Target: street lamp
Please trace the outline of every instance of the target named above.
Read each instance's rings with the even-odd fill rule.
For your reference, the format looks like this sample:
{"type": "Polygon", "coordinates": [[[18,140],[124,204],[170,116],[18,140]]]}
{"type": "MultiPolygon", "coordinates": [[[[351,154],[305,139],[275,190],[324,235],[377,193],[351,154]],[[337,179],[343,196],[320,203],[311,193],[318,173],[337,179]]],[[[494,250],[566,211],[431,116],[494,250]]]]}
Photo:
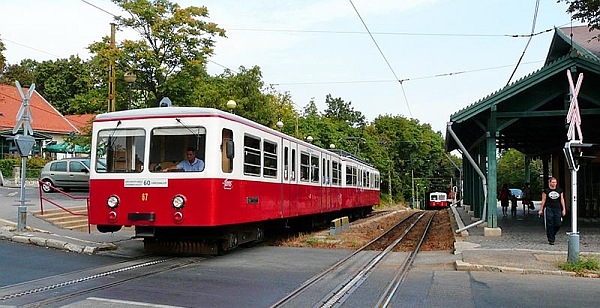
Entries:
{"type": "Polygon", "coordinates": [[[237,105],[235,101],[233,100],[229,100],[226,105],[229,110],[230,108],[230,112],[233,113],[235,112],[233,111],[236,107],[237,105]]]}
{"type": "Polygon", "coordinates": [[[134,72],[126,72],[124,75],[124,79],[128,84],[128,104],[127,109],[131,109],[131,89],[133,84],[136,80],[137,77],[134,72]]]}
{"type": "Polygon", "coordinates": [[[280,120],[279,119],[276,123],[277,128],[280,130],[281,130],[284,125],[284,123],[280,120]]]}
{"type": "Polygon", "coordinates": [[[306,141],[308,141],[310,143],[314,140],[312,136],[311,137],[310,135],[306,137],[306,141]]]}

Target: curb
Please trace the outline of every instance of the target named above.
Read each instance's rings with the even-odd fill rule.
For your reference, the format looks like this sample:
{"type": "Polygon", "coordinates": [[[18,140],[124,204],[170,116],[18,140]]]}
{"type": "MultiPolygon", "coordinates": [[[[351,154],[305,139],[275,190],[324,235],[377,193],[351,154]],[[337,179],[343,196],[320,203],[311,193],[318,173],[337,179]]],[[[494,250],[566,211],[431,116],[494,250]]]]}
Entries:
{"type": "Polygon", "coordinates": [[[550,270],[528,269],[509,267],[488,265],[474,264],[469,263],[459,260],[455,260],[455,269],[458,271],[480,271],[497,272],[519,274],[530,274],[553,275],[575,277],[578,275],[574,272],[565,271],[557,270],[550,270]]]}
{"type": "MultiPolygon", "coordinates": [[[[37,246],[56,249],[83,254],[87,254],[91,255],[100,251],[113,250],[117,249],[116,245],[112,243],[94,243],[97,245],[82,245],[73,243],[65,240],[40,237],[30,233],[15,233],[4,226],[3,228],[0,228],[0,240],[7,240],[18,243],[35,245],[37,246]]],[[[60,237],[61,236],[42,230],[27,228],[33,232],[39,232],[48,235],[60,237]]],[[[16,228],[16,224],[2,219],[0,219],[0,223],[11,225],[16,228]]]]}

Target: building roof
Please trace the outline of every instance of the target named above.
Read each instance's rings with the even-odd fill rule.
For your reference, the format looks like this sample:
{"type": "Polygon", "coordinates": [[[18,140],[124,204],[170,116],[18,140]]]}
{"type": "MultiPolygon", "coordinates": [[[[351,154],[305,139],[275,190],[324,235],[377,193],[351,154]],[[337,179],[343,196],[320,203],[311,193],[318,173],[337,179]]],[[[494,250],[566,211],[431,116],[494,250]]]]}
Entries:
{"type": "MultiPolygon", "coordinates": [[[[33,120],[31,124],[34,131],[44,133],[50,133],[67,134],[71,132],[75,132],[80,133],[80,130],[74,125],[57,110],[36,91],[31,94],[30,105],[30,110],[33,120]]],[[[15,126],[17,122],[16,116],[22,104],[22,99],[16,86],[4,85],[0,85],[0,113],[3,113],[0,117],[0,131],[12,130],[15,126]]],[[[23,87],[23,93],[26,94],[29,89],[23,87]]]]}
{"type": "MultiPolygon", "coordinates": [[[[588,40],[596,33],[587,31],[587,27],[573,27],[573,42],[571,42],[571,27],[555,30],[555,34],[548,53],[547,62],[542,68],[495,92],[450,116],[453,131],[467,148],[473,149],[477,145],[484,143],[490,131],[495,134],[498,149],[514,148],[527,155],[534,156],[560,151],[566,139],[567,127],[565,121],[569,106],[569,86],[566,72],[570,72],[575,80],[580,73],[586,73],[578,100],[582,122],[581,127],[587,142],[600,143],[600,126],[595,124],[600,114],[600,92],[594,86],[600,82],[600,47],[600,42],[588,40]],[[579,44],[587,44],[585,48],[579,44]],[[565,35],[566,28],[569,34],[565,35]]],[[[460,147],[453,138],[446,134],[446,149],[450,151],[460,147]]]]}
{"type": "Polygon", "coordinates": [[[78,128],[81,133],[86,133],[86,132],[91,130],[92,123],[96,115],[94,114],[85,114],[81,115],[65,115],[65,118],[72,124],[78,128]]]}
{"type": "Polygon", "coordinates": [[[592,59],[600,60],[600,42],[598,39],[600,36],[600,30],[590,30],[588,26],[576,26],[572,27],[565,27],[556,29],[551,43],[545,63],[546,65],[562,57],[570,52],[572,48],[584,55],[592,59]]]}

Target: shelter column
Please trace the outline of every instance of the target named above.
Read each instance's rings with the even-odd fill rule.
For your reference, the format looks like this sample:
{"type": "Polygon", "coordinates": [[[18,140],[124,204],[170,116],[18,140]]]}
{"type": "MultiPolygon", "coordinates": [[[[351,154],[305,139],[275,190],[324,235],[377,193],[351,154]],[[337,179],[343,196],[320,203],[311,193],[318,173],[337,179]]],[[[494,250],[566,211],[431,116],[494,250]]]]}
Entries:
{"type": "Polygon", "coordinates": [[[486,136],[487,150],[487,193],[487,227],[497,229],[489,232],[489,236],[500,236],[501,232],[498,227],[497,216],[497,179],[496,140],[497,136],[496,125],[496,107],[495,105],[491,107],[491,114],[488,121],[486,136]]]}

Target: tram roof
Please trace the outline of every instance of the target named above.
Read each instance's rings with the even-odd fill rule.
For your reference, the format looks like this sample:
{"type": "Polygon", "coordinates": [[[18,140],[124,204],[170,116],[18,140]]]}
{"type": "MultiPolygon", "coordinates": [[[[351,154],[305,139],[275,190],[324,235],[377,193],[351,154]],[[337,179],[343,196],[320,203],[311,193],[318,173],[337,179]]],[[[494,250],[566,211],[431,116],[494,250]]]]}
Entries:
{"type": "Polygon", "coordinates": [[[96,116],[95,121],[115,120],[125,118],[154,117],[163,117],[186,116],[202,116],[213,115],[231,117],[235,117],[246,120],[246,119],[227,112],[212,108],[196,107],[152,107],[154,108],[149,108],[125,110],[100,114],[96,116]]]}

